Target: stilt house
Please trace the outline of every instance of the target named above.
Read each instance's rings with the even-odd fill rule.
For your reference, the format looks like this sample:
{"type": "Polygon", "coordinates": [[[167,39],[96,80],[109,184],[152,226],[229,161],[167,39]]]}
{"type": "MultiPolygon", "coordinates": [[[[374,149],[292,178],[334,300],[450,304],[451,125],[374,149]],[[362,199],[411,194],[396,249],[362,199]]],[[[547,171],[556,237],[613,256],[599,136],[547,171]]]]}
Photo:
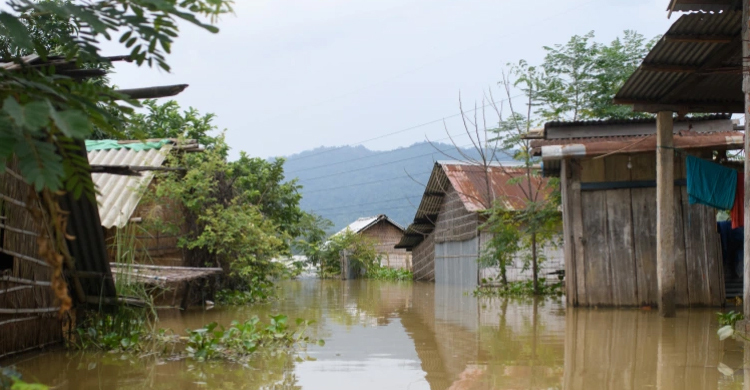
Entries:
{"type": "MultiPolygon", "coordinates": [[[[574,306],[633,306],[658,304],[657,261],[657,220],[656,119],[650,119],[582,122],[554,122],[546,124],[541,138],[532,142],[534,155],[542,156],[545,174],[559,174],[562,192],[567,303],[574,306]]],[[[724,156],[727,150],[743,148],[743,133],[734,131],[730,118],[714,116],[676,122],[674,126],[674,183],[674,223],[668,228],[674,232],[675,302],[682,306],[718,306],[724,303],[725,291],[720,239],[717,230],[717,209],[687,202],[685,157],[687,153],[710,161],[716,156],[724,156]]]]}
{"type": "MultiPolygon", "coordinates": [[[[435,164],[414,219],[396,248],[404,248],[412,253],[413,270],[415,280],[474,287],[483,279],[497,275],[497,268],[481,268],[477,261],[490,237],[490,233],[481,228],[486,218],[480,213],[490,208],[495,199],[503,199],[508,210],[519,210],[525,202],[525,196],[518,184],[511,182],[520,178],[523,184],[524,169],[517,166],[509,166],[495,163],[487,167],[469,163],[444,161],[435,164]]],[[[562,269],[562,249],[549,246],[541,249],[547,260],[542,264],[541,275],[562,269]]],[[[516,259],[507,269],[509,280],[519,280],[531,278],[529,271],[524,269],[522,259],[516,259]]],[[[541,182],[546,180],[536,177],[532,179],[533,192],[538,188],[540,200],[549,195],[550,189],[541,182]]]]}

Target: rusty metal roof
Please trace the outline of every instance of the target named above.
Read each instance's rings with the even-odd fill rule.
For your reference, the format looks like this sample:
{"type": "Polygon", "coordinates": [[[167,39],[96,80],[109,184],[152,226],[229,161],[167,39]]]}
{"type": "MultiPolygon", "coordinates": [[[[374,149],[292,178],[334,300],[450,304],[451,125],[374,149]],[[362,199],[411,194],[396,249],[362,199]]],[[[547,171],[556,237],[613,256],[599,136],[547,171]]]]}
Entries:
{"type": "MultiPolygon", "coordinates": [[[[481,165],[459,162],[437,162],[428,181],[421,201],[413,222],[407,227],[405,235],[395,247],[411,249],[417,245],[434,230],[435,224],[446,193],[452,188],[456,190],[466,210],[470,212],[478,212],[488,209],[491,205],[493,199],[503,201],[506,208],[510,210],[515,210],[523,207],[527,198],[523,186],[526,182],[523,178],[526,169],[521,166],[495,163],[486,168],[481,165]],[[515,178],[521,178],[520,183],[510,183],[515,178]],[[489,180],[489,189],[486,181],[489,180]]],[[[550,191],[545,184],[547,179],[536,177],[532,179],[532,191],[531,196],[540,200],[549,195],[550,191]]]]}
{"type": "MultiPolygon", "coordinates": [[[[102,226],[108,228],[125,226],[136,208],[153,177],[153,172],[145,172],[139,176],[131,176],[102,173],[93,173],[92,177],[98,193],[97,200],[102,226]]],[[[88,158],[91,165],[114,166],[160,167],[163,163],[172,147],[170,143],[159,148],[137,151],[126,148],[116,149],[96,150],[88,152],[88,158]]]]}
{"type": "Polygon", "coordinates": [[[744,97],[741,90],[742,80],[741,68],[742,64],[742,48],[741,43],[742,11],[727,11],[720,13],[693,13],[682,15],[659,41],[615,96],[615,103],[633,105],[635,111],[655,112],[659,111],[696,112],[744,112],[744,97]]]}
{"type": "MultiPolygon", "coordinates": [[[[571,157],[592,157],[615,153],[622,154],[631,153],[654,152],[656,148],[656,138],[653,134],[645,136],[620,136],[540,140],[532,141],[532,153],[536,156],[540,156],[545,160],[556,160],[571,157]]],[[[694,132],[675,134],[674,139],[674,148],[687,150],[694,149],[742,149],[744,145],[744,132],[730,131],[728,132],[702,133],[694,132]]]]}

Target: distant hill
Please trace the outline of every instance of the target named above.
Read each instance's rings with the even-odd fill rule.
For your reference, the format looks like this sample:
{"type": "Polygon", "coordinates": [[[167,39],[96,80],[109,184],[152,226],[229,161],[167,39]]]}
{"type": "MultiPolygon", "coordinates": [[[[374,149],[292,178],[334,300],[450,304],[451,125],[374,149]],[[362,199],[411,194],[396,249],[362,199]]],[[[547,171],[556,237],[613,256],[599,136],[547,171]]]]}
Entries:
{"type": "MultiPolygon", "coordinates": [[[[451,144],[431,144],[424,142],[390,151],[372,151],[362,146],[333,148],[321,147],[286,157],[285,169],[288,179],[297,177],[303,188],[302,206],[304,210],[321,215],[333,221],[335,232],[360,217],[385,214],[404,226],[408,225],[412,220],[435,161],[461,158],[451,144]]],[[[479,154],[474,150],[465,148],[464,153],[473,156],[479,154]]],[[[503,154],[501,158],[510,159],[503,154]]]]}

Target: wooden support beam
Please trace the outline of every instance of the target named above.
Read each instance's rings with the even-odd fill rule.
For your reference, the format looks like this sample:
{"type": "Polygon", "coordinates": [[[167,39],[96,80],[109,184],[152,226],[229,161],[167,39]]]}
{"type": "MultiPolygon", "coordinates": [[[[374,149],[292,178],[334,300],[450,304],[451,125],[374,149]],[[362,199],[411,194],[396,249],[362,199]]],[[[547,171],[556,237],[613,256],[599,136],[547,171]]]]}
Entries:
{"type": "Polygon", "coordinates": [[[668,64],[642,64],[640,68],[641,70],[651,72],[685,73],[689,73],[690,74],[699,72],[702,73],[729,73],[736,72],[738,73],[742,70],[741,67],[734,67],[730,66],[707,68],[703,66],[668,64]]]}
{"type": "Polygon", "coordinates": [[[675,317],[675,270],[674,247],[674,166],[673,133],[673,114],[670,110],[657,113],[657,168],[657,269],[658,291],[658,303],[660,315],[666,317],[675,317]]]}
{"type": "Polygon", "coordinates": [[[173,96],[179,94],[189,86],[186,84],[179,84],[181,85],[161,86],[133,89],[126,89],[114,91],[133,99],[149,99],[173,96]]]}
{"type": "Polygon", "coordinates": [[[668,34],[664,36],[664,40],[668,42],[696,43],[717,43],[721,44],[726,43],[730,43],[736,37],[729,35],[688,35],[672,34],[668,34]]]}
{"type": "MultiPolygon", "coordinates": [[[[745,252],[744,250],[743,301],[743,307],[745,318],[750,317],[750,249],[750,211],[750,157],[748,152],[750,152],[750,138],[746,132],[744,142],[745,155],[744,164],[744,179],[745,189],[744,200],[744,242],[745,252]]],[[[742,43],[743,65],[743,83],[742,87],[745,100],[745,105],[744,110],[746,129],[750,121],[750,74],[747,69],[750,64],[750,22],[750,2],[744,0],[743,4],[742,25],[742,43]]]]}

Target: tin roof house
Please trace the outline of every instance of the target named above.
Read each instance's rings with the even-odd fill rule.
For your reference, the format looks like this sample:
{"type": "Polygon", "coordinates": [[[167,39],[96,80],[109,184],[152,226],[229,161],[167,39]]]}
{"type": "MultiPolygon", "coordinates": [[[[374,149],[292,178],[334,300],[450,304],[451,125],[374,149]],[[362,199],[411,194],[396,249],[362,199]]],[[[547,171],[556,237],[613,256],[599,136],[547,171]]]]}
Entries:
{"type": "MultiPolygon", "coordinates": [[[[490,268],[480,268],[477,261],[492,234],[481,228],[486,219],[480,212],[490,208],[495,199],[502,199],[508,210],[518,209],[524,205],[525,195],[514,180],[524,176],[523,168],[508,164],[494,163],[486,168],[481,165],[450,161],[440,161],[435,164],[414,219],[396,248],[404,248],[412,253],[414,280],[473,287],[478,285],[481,279],[494,277],[499,270],[490,268]]],[[[542,248],[547,259],[542,265],[541,274],[562,270],[562,250],[552,247],[542,248]]],[[[519,257],[506,269],[510,281],[531,278],[530,272],[523,267],[523,261],[519,257]]],[[[544,196],[548,195],[546,186],[533,185],[534,188],[543,188],[544,196]]],[[[531,179],[536,184],[547,179],[535,177],[531,179]]]]}
{"type": "Polygon", "coordinates": [[[368,238],[374,243],[376,251],[381,257],[381,266],[397,269],[404,269],[411,270],[411,254],[404,249],[398,249],[394,246],[402,239],[405,229],[399,224],[383,214],[374,216],[359,218],[337,233],[338,234],[348,231],[355,233],[368,238]]]}

